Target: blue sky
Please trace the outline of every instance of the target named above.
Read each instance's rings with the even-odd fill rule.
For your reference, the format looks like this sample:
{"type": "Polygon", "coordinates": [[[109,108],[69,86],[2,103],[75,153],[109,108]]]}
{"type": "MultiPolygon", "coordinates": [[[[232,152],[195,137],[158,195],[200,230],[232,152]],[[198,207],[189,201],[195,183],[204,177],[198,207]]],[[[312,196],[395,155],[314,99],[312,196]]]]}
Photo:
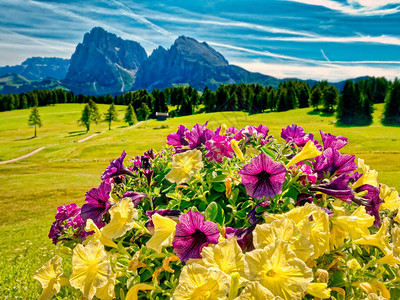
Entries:
{"type": "Polygon", "coordinates": [[[148,54],[159,45],[168,48],[178,36],[185,35],[208,43],[227,58],[229,62],[248,69],[280,78],[293,77],[304,79],[326,79],[334,81],[365,75],[386,77],[392,79],[400,74],[400,0],[249,0],[245,1],[231,0],[178,0],[151,1],[105,0],[84,1],[72,0],[0,0],[0,66],[18,64],[31,56],[52,56],[69,58],[85,33],[95,26],[100,26],[124,38],[137,41],[145,48],[148,54]]]}

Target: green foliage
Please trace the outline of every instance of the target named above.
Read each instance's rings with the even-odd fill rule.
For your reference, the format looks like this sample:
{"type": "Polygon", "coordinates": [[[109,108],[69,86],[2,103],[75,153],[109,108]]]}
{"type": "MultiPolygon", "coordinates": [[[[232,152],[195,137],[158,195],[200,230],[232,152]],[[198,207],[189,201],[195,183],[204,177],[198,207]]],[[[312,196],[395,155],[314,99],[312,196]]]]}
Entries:
{"type": "Polygon", "coordinates": [[[81,125],[86,127],[86,131],[90,131],[90,124],[93,123],[97,124],[101,121],[101,117],[100,113],[96,104],[93,100],[89,100],[88,104],[86,104],[82,113],[81,119],[78,121],[81,125]]]}
{"type": "Polygon", "coordinates": [[[40,116],[38,108],[36,106],[32,108],[31,113],[28,120],[28,125],[30,126],[34,126],[35,130],[34,135],[35,138],[37,135],[37,126],[40,127],[42,126],[42,122],[40,116]]]}
{"type": "Polygon", "coordinates": [[[109,124],[109,130],[111,130],[111,125],[112,121],[118,121],[118,112],[116,110],[114,103],[111,103],[109,108],[108,110],[104,115],[103,122],[108,122],[109,124]]]}
{"type": "Polygon", "coordinates": [[[335,111],[334,110],[334,106],[336,105],[338,97],[339,96],[338,93],[337,89],[333,85],[329,85],[325,87],[324,87],[322,91],[322,97],[323,101],[324,111],[331,112],[335,111]]]}
{"type": "Polygon", "coordinates": [[[137,117],[139,121],[143,121],[147,120],[151,113],[150,109],[146,103],[142,103],[142,104],[137,110],[137,117]]]}
{"type": "Polygon", "coordinates": [[[133,108],[132,104],[129,104],[126,111],[124,119],[125,123],[126,122],[131,126],[137,123],[137,119],[136,114],[133,108]]]}
{"type": "Polygon", "coordinates": [[[321,101],[322,97],[322,92],[320,86],[317,85],[312,89],[309,100],[310,101],[310,105],[315,109],[313,110],[318,110],[318,107],[321,101]]]}
{"type": "Polygon", "coordinates": [[[396,79],[393,84],[386,98],[385,103],[385,109],[383,119],[383,123],[385,124],[396,125],[400,125],[400,83],[398,79],[396,79]]]}

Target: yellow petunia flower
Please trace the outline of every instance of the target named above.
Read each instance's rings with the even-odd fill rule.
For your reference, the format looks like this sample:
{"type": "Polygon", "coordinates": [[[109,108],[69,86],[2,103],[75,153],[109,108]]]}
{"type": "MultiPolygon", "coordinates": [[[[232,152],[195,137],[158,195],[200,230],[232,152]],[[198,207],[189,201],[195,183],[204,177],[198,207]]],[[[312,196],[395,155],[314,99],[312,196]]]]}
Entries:
{"type": "Polygon", "coordinates": [[[394,226],[391,231],[393,245],[392,246],[392,251],[386,255],[382,258],[376,261],[377,264],[385,264],[393,266],[399,264],[400,264],[400,229],[398,226],[394,226]]]}
{"type": "Polygon", "coordinates": [[[128,300],[137,300],[138,298],[138,292],[141,291],[153,290],[155,288],[152,286],[144,283],[140,283],[133,286],[128,292],[125,299],[128,300]]]}
{"type": "Polygon", "coordinates": [[[355,189],[361,186],[366,184],[371,185],[377,187],[379,186],[378,179],[378,172],[375,170],[370,170],[369,166],[364,164],[364,160],[359,158],[358,161],[358,167],[362,169],[363,171],[363,175],[352,185],[353,189],[355,189]]]}
{"type": "Polygon", "coordinates": [[[96,297],[102,300],[110,300],[115,299],[115,290],[116,276],[117,275],[112,272],[111,271],[111,275],[109,279],[106,284],[102,287],[97,289],[96,292],[96,297]]]}
{"type": "Polygon", "coordinates": [[[103,245],[99,243],[91,243],[85,246],[79,244],[74,248],[72,259],[73,271],[70,280],[71,286],[82,291],[84,298],[92,299],[98,288],[104,287],[108,282],[111,276],[111,265],[103,245]]]}
{"type": "Polygon", "coordinates": [[[93,243],[95,242],[99,242],[106,246],[110,247],[117,248],[117,245],[110,238],[106,237],[93,221],[92,219],[88,219],[86,223],[85,230],[86,232],[94,231],[94,233],[86,238],[83,244],[86,245],[91,242],[93,243]]]}
{"type": "Polygon", "coordinates": [[[59,293],[61,286],[68,285],[68,279],[63,277],[62,276],[63,272],[62,267],[62,259],[60,256],[56,255],[47,262],[39,269],[34,274],[33,278],[37,280],[41,283],[43,289],[41,294],[38,299],[41,300],[49,299],[55,295],[59,293]]]}
{"type": "Polygon", "coordinates": [[[288,242],[277,239],[274,243],[267,246],[263,249],[258,249],[245,253],[245,274],[250,281],[259,281],[261,285],[271,291],[273,295],[282,297],[284,299],[301,299],[309,284],[313,279],[312,269],[308,268],[304,262],[296,257],[295,253],[289,249],[288,242]]]}
{"type": "Polygon", "coordinates": [[[361,268],[361,266],[355,258],[352,259],[346,262],[347,267],[348,267],[353,270],[360,270],[361,268]]]}
{"type": "Polygon", "coordinates": [[[135,219],[138,220],[138,211],[134,207],[133,202],[128,198],[124,198],[109,210],[110,214],[110,222],[104,226],[101,230],[104,236],[112,239],[117,238],[122,236],[136,225],[135,219]]]}
{"type": "Polygon", "coordinates": [[[294,220],[297,226],[301,231],[302,235],[306,237],[314,247],[314,253],[311,258],[317,258],[328,251],[329,251],[329,242],[330,230],[328,214],[320,208],[314,204],[307,203],[303,206],[295,208],[284,214],[273,214],[265,213],[264,216],[266,223],[270,223],[275,220],[286,218],[294,220]]]}
{"type": "Polygon", "coordinates": [[[369,245],[375,246],[379,248],[387,255],[391,253],[391,247],[389,243],[389,233],[388,229],[389,225],[389,219],[385,218],[383,221],[381,226],[377,233],[373,235],[366,236],[352,242],[356,244],[369,245]]]}
{"type": "Polygon", "coordinates": [[[257,282],[252,282],[248,283],[239,296],[233,300],[275,300],[282,299],[282,298],[278,296],[274,296],[267,288],[263,287],[260,283],[256,281],[257,282]]]}
{"type": "Polygon", "coordinates": [[[384,203],[381,204],[379,208],[380,211],[387,209],[388,209],[393,212],[395,210],[399,209],[400,205],[400,198],[398,193],[395,188],[389,188],[387,185],[383,184],[380,187],[380,198],[384,200],[384,203]]]}
{"type": "Polygon", "coordinates": [[[212,244],[207,247],[203,248],[201,253],[205,267],[221,271],[227,275],[231,275],[236,272],[244,276],[244,255],[240,247],[237,242],[236,238],[229,238],[223,241],[222,241],[217,244],[212,244]]]}
{"type": "Polygon", "coordinates": [[[306,261],[313,255],[314,251],[313,252],[314,247],[304,235],[302,235],[301,231],[296,225],[295,220],[284,218],[286,219],[276,220],[268,224],[257,225],[253,233],[253,242],[256,249],[261,249],[270,244],[274,243],[277,238],[278,238],[289,243],[289,247],[296,255],[300,260],[306,261]]]}
{"type": "Polygon", "coordinates": [[[221,129],[219,133],[221,135],[225,135],[227,128],[228,128],[226,124],[222,124],[221,127],[221,129]]]}
{"type": "Polygon", "coordinates": [[[193,176],[203,168],[202,154],[200,150],[194,149],[196,150],[190,150],[180,153],[175,154],[172,158],[172,166],[171,171],[164,177],[168,180],[173,183],[181,184],[182,183],[187,183],[190,179],[193,176]]]}
{"type": "Polygon", "coordinates": [[[391,299],[390,293],[383,283],[377,281],[377,282],[370,283],[372,282],[358,282],[351,284],[354,286],[358,287],[362,290],[368,295],[373,294],[380,295],[387,299],[391,299]]]}
{"type": "Polygon", "coordinates": [[[239,144],[239,141],[238,141],[234,139],[232,139],[231,142],[231,147],[235,153],[238,158],[243,162],[245,161],[243,154],[238,144],[239,144]]]}
{"type": "Polygon", "coordinates": [[[220,271],[212,270],[207,269],[207,268],[196,263],[192,263],[183,267],[179,280],[179,284],[175,290],[172,299],[177,300],[202,299],[226,299],[229,292],[229,286],[230,282],[226,275],[220,271]]]}
{"type": "Polygon", "coordinates": [[[317,283],[311,282],[313,283],[310,283],[306,291],[306,293],[307,293],[317,298],[325,299],[330,298],[330,290],[331,289],[327,288],[327,283],[317,283]]]}
{"type": "Polygon", "coordinates": [[[309,140],[300,152],[292,158],[286,166],[287,168],[301,161],[314,158],[321,155],[323,153],[322,152],[318,150],[313,142],[314,141],[309,140]]]}
{"type": "Polygon", "coordinates": [[[370,232],[368,228],[372,226],[374,222],[374,217],[366,213],[365,207],[363,206],[358,207],[356,211],[355,211],[350,215],[346,214],[342,215],[335,210],[335,206],[333,206],[335,214],[331,219],[332,228],[339,227],[345,234],[344,238],[349,236],[353,239],[359,239],[370,235],[370,232]]]}
{"type": "Polygon", "coordinates": [[[175,233],[176,222],[170,218],[164,217],[156,213],[152,217],[155,232],[148,242],[147,241],[146,246],[160,253],[163,246],[171,246],[175,233]]]}

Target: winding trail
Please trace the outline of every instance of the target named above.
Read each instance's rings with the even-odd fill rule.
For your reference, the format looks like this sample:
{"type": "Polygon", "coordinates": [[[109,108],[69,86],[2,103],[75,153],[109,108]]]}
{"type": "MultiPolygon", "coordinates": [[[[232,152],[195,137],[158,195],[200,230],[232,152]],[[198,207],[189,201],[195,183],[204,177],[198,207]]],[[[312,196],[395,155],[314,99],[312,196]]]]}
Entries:
{"type": "Polygon", "coordinates": [[[101,133],[95,133],[83,139],[77,141],[78,143],[86,141],[100,134],[101,133]]]}
{"type": "Polygon", "coordinates": [[[27,154],[10,160],[4,161],[0,161],[0,164],[5,164],[21,160],[31,156],[37,153],[46,148],[47,147],[42,147],[40,148],[39,148],[27,154]]]}
{"type": "MultiPolygon", "coordinates": [[[[27,158],[37,153],[46,148],[45,146],[43,147],[41,147],[27,154],[10,160],[4,161],[0,161],[0,165],[14,162],[27,158]]],[[[100,134],[101,133],[95,133],[83,139],[76,141],[80,143],[88,140],[100,134]]],[[[138,122],[138,123],[127,128],[125,129],[130,129],[138,126],[144,122],[145,121],[143,121],[138,122]]]]}

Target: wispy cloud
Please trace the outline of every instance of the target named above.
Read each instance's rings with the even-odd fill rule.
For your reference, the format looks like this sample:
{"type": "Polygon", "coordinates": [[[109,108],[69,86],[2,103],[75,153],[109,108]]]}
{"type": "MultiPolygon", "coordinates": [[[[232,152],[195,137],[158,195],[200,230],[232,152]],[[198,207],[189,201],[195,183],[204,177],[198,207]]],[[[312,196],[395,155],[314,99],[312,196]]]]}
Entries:
{"type": "Polygon", "coordinates": [[[326,60],[326,61],[330,62],[329,58],[328,58],[323,50],[324,49],[320,49],[321,52],[323,56],[326,60]]]}
{"type": "Polygon", "coordinates": [[[343,4],[339,2],[331,0],[281,0],[283,1],[287,1],[300,3],[309,5],[320,6],[346,14],[354,15],[367,16],[373,16],[394,14],[400,12],[400,5],[395,7],[385,8],[388,4],[400,4],[400,1],[380,0],[350,0],[348,5],[343,4]]]}

